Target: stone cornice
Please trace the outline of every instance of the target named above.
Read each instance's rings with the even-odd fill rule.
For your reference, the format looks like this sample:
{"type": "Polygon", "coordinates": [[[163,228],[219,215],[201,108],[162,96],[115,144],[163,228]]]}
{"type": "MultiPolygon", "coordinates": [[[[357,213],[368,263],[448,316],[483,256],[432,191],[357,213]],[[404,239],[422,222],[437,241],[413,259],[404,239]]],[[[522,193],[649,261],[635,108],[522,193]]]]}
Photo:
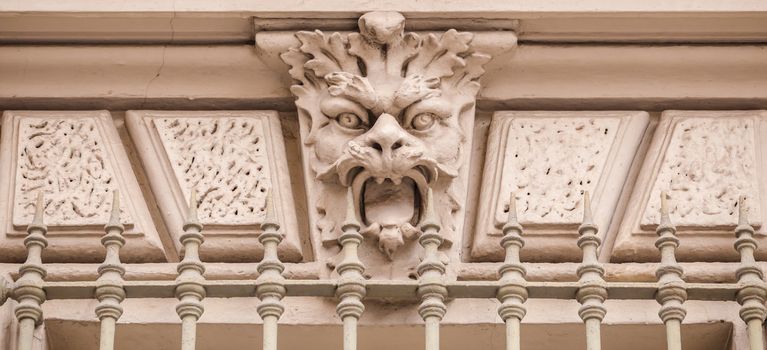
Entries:
{"type": "Polygon", "coordinates": [[[517,30],[522,42],[586,42],[705,43],[764,42],[767,29],[764,25],[767,14],[767,6],[761,1],[722,2],[718,1],[609,1],[601,0],[579,1],[553,1],[490,2],[458,1],[447,3],[436,0],[414,2],[403,0],[382,2],[348,1],[339,0],[308,3],[295,0],[276,2],[254,2],[236,1],[219,4],[200,0],[177,3],[172,0],[119,2],[53,1],[28,2],[13,0],[0,3],[0,42],[13,43],[244,43],[252,41],[254,32],[266,30],[294,30],[306,28],[329,30],[346,30],[354,28],[356,20],[362,13],[378,10],[396,10],[408,17],[408,30],[441,30],[452,27],[462,30],[517,30]]]}
{"type": "MultiPolygon", "coordinates": [[[[767,102],[767,74],[758,74],[767,70],[767,51],[760,45],[679,46],[669,45],[531,45],[522,43],[506,60],[495,60],[487,65],[478,99],[479,109],[550,110],[626,109],[633,110],[695,109],[761,109],[767,102]]],[[[265,64],[260,52],[250,45],[184,45],[28,46],[7,45],[0,47],[0,75],[4,76],[0,90],[0,109],[265,109],[294,110],[293,99],[288,90],[290,79],[283,69],[276,71],[265,64]]]]}
{"type": "Polygon", "coordinates": [[[319,2],[306,2],[298,0],[290,0],[279,2],[232,1],[220,3],[214,3],[204,0],[195,0],[180,2],[169,0],[140,0],[128,2],[93,2],[84,0],[63,2],[52,0],[29,2],[21,0],[9,0],[0,5],[0,11],[9,12],[70,12],[119,13],[144,12],[154,13],[161,12],[221,13],[264,13],[281,15],[287,17],[295,13],[318,13],[339,17],[358,16],[359,13],[382,10],[396,10],[408,15],[424,14],[441,13],[459,15],[463,17],[481,16],[486,17],[529,13],[535,14],[612,13],[630,15],[634,13],[663,14],[674,13],[704,13],[715,12],[738,13],[746,11],[767,11],[767,5],[762,1],[755,0],[732,2],[705,0],[694,2],[683,0],[656,0],[639,2],[627,0],[608,1],[600,0],[591,0],[575,2],[565,0],[549,1],[544,2],[532,0],[509,2],[478,2],[468,0],[447,2],[436,0],[414,2],[405,0],[397,0],[381,2],[335,0],[319,2]]]}

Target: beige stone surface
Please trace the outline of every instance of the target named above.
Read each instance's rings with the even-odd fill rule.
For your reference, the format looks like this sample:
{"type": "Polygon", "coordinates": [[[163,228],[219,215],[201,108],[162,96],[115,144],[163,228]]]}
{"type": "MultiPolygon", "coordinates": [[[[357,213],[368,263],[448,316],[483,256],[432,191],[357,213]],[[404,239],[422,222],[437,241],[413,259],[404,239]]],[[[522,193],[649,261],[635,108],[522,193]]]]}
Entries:
{"type": "MultiPolygon", "coordinates": [[[[681,244],[679,256],[689,294],[682,334],[685,350],[742,350],[749,346],[737,299],[759,295],[757,287],[738,294],[737,273],[746,270],[734,250],[735,198],[745,193],[760,249],[756,258],[766,259],[764,111],[767,95],[766,4],[761,0],[538,1],[398,0],[259,1],[151,0],[116,2],[6,0],[0,4],[0,109],[42,109],[46,125],[30,120],[2,127],[0,147],[0,275],[13,281],[20,270],[36,270],[35,260],[23,267],[23,238],[34,190],[53,181],[58,191],[47,196],[51,246],[44,251],[48,300],[42,305],[45,321],[34,331],[34,349],[96,349],[98,340],[94,294],[102,251],[99,241],[112,189],[123,191],[127,296],[117,330],[118,349],[171,349],[179,347],[179,323],[174,296],[178,268],[175,260],[185,203],[193,188],[202,193],[199,211],[207,241],[202,245],[207,294],[198,333],[198,349],[249,348],[262,340],[264,306],[285,306],[279,325],[280,349],[339,349],[343,337],[337,299],[356,294],[354,283],[367,285],[359,332],[360,349],[423,348],[423,313],[441,304],[437,292],[419,309],[419,292],[446,284],[446,313],[441,327],[442,349],[503,349],[505,334],[498,313],[498,272],[504,255],[498,243],[510,191],[517,193],[526,244],[522,251],[526,264],[529,298],[522,328],[523,349],[575,349],[585,344],[585,331],[579,315],[577,226],[582,212],[581,191],[590,191],[603,245],[601,256],[608,290],[602,336],[603,349],[664,349],[665,335],[656,300],[657,249],[654,245],[659,193],[668,190],[681,244]],[[262,273],[281,269],[279,261],[259,266],[260,246],[256,243],[266,191],[277,189],[278,218],[286,237],[280,248],[285,280],[262,273]],[[356,281],[336,276],[339,228],[358,219],[364,223],[366,236],[360,251],[370,279],[356,281]],[[417,242],[429,189],[435,197],[444,246],[427,254],[417,242]],[[401,11],[407,22],[392,12],[358,19],[361,13],[378,10],[401,11]],[[59,113],[53,110],[111,109],[115,119],[104,112],[59,113]],[[263,294],[267,292],[289,295],[277,305],[263,294]],[[423,271],[443,268],[436,280],[423,279],[423,271]],[[120,115],[132,109],[127,134],[120,115]],[[353,203],[350,217],[344,212],[349,188],[353,203]],[[666,112],[658,125],[657,114],[666,109],[709,110],[666,112]],[[292,47],[294,55],[284,64],[279,56],[292,47]]],[[[0,306],[0,349],[16,347],[15,300],[0,306]]],[[[359,268],[349,248],[345,265],[359,268]]]]}
{"type": "Polygon", "coordinates": [[[766,197],[764,183],[760,178],[765,170],[764,145],[766,112],[756,111],[667,111],[663,113],[630,198],[617,238],[611,261],[652,261],[659,258],[653,242],[659,218],[658,199],[661,191],[669,192],[671,221],[676,225],[681,242],[677,255],[680,261],[732,261],[739,258],[732,246],[735,238],[734,229],[738,219],[737,198],[746,195],[749,222],[758,228],[756,237],[761,246],[757,253],[758,258],[765,258],[764,235],[761,226],[766,197]]]}
{"type": "Polygon", "coordinates": [[[446,2],[435,0],[430,0],[414,3],[403,0],[394,0],[383,3],[372,3],[361,0],[346,1],[342,0],[332,0],[319,3],[306,3],[299,0],[290,0],[282,2],[264,2],[234,1],[223,3],[214,3],[204,0],[191,0],[179,5],[171,0],[140,0],[129,3],[119,3],[107,2],[94,4],[86,0],[77,0],[63,3],[52,0],[46,0],[30,3],[20,0],[9,0],[0,7],[0,11],[12,13],[17,12],[56,12],[73,13],[82,12],[100,14],[142,12],[164,15],[174,12],[181,12],[189,14],[238,12],[253,13],[268,13],[278,17],[293,18],[301,14],[324,14],[334,17],[356,18],[361,13],[373,11],[399,11],[413,17],[417,17],[445,13],[465,18],[480,17],[489,18],[519,14],[527,16],[546,14],[610,14],[623,13],[626,18],[640,13],[645,16],[655,14],[694,14],[699,11],[727,14],[748,11],[760,12],[767,10],[767,5],[758,0],[746,0],[734,3],[711,0],[704,0],[694,3],[683,0],[650,0],[638,3],[630,0],[619,0],[607,2],[600,0],[586,0],[575,3],[564,0],[542,2],[533,0],[525,0],[511,3],[501,2],[476,3],[470,0],[461,0],[446,2]]]}
{"type": "Polygon", "coordinates": [[[0,184],[0,221],[4,230],[0,242],[0,259],[5,262],[22,262],[26,255],[22,241],[26,235],[26,226],[31,222],[32,202],[39,191],[43,191],[45,198],[45,222],[48,226],[50,246],[45,250],[43,257],[45,261],[95,262],[103,259],[104,249],[100,242],[104,225],[108,220],[113,190],[119,190],[123,201],[121,218],[126,226],[126,238],[129,243],[123,254],[123,260],[130,262],[153,262],[166,261],[163,248],[110,115],[107,111],[6,111],[3,115],[0,161],[3,177],[8,180],[0,184]]]}
{"type": "MultiPolygon", "coordinates": [[[[255,51],[251,45],[132,45],[6,45],[0,46],[0,75],[4,77],[0,90],[0,105],[7,109],[87,108],[120,110],[129,109],[268,109],[293,110],[293,98],[289,90],[291,83],[284,64],[278,67],[268,66],[260,45],[255,51]]],[[[596,44],[536,45],[522,43],[512,54],[488,63],[478,98],[479,108],[487,110],[568,110],[605,109],[622,110],[707,109],[758,109],[767,101],[767,51],[763,45],[720,46],[716,45],[600,45],[596,44]]],[[[491,37],[488,44],[495,44],[497,37],[491,37]]]]}
{"type": "Polygon", "coordinates": [[[583,215],[583,194],[587,191],[592,194],[595,220],[600,229],[600,237],[604,239],[633,159],[650,118],[643,112],[515,112],[506,111],[495,113],[490,127],[476,225],[470,257],[476,261],[501,261],[505,255],[499,243],[502,234],[500,229],[507,219],[509,196],[514,192],[520,222],[525,229],[523,234],[526,244],[522,252],[522,258],[529,261],[549,262],[580,261],[581,253],[576,244],[578,227],[583,215]]]}
{"type": "Polygon", "coordinates": [[[287,161],[279,119],[275,111],[127,111],[126,124],[148,175],[149,183],[156,198],[167,227],[179,249],[178,235],[182,226],[192,188],[198,192],[198,215],[204,229],[206,240],[200,251],[203,260],[213,262],[258,261],[263,254],[263,248],[257,239],[264,218],[267,193],[273,197],[281,230],[287,236],[279,248],[282,260],[289,262],[302,261],[301,235],[296,222],[295,207],[288,174],[287,161]]]}

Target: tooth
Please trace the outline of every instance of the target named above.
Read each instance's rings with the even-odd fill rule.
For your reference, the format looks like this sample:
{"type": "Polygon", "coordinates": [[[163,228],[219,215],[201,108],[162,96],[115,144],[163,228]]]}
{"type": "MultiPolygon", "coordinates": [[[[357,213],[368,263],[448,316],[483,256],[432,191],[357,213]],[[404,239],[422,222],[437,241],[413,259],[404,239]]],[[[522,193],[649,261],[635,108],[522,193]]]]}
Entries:
{"type": "Polygon", "coordinates": [[[380,185],[381,184],[383,183],[385,179],[382,177],[376,177],[375,180],[376,183],[380,185]]]}
{"type": "Polygon", "coordinates": [[[396,177],[398,178],[393,178],[392,180],[395,185],[400,185],[402,181],[402,178],[400,177],[396,177]]]}

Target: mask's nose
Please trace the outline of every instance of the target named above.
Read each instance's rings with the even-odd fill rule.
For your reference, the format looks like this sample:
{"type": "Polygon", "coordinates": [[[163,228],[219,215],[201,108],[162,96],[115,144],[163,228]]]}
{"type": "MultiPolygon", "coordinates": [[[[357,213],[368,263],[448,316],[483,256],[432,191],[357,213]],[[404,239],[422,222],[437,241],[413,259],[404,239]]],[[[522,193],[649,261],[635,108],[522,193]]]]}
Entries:
{"type": "Polygon", "coordinates": [[[367,145],[379,151],[384,159],[391,159],[393,151],[405,145],[407,134],[405,130],[401,127],[395,117],[388,114],[381,114],[374,125],[368,132],[365,140],[367,145]]]}

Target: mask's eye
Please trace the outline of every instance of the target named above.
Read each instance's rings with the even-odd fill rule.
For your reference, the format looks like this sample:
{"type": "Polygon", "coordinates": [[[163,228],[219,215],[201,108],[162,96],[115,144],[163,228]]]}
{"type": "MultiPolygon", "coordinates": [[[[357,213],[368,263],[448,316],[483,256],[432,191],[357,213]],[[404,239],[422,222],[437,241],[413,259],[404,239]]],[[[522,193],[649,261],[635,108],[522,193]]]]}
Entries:
{"type": "Polygon", "coordinates": [[[350,129],[361,129],[364,123],[360,117],[353,113],[341,113],[335,118],[340,126],[350,129]]]}
{"type": "Polygon", "coordinates": [[[418,131],[423,131],[427,130],[433,126],[436,121],[438,117],[434,113],[423,112],[425,113],[420,113],[413,117],[411,123],[411,128],[418,131]]]}

